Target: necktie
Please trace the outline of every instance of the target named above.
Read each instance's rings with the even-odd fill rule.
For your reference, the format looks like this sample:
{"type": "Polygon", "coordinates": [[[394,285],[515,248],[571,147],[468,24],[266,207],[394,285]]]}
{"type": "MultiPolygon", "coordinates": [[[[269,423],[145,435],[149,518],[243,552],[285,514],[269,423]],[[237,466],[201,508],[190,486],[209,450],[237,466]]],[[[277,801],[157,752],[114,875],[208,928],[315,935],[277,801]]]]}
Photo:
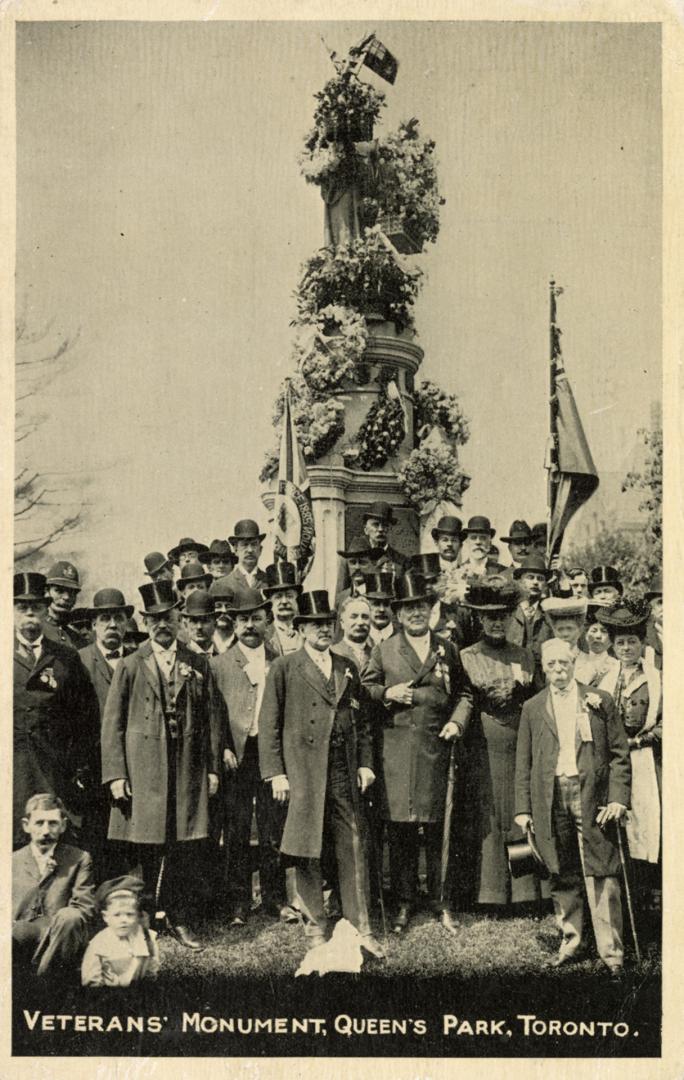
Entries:
{"type": "Polygon", "coordinates": [[[40,650],[40,643],[33,643],[23,642],[22,646],[25,655],[33,667],[35,665],[38,658],[38,654],[40,650]]]}
{"type": "Polygon", "coordinates": [[[114,652],[105,653],[105,659],[110,660],[119,659],[121,655],[119,651],[112,651],[114,652]]]}

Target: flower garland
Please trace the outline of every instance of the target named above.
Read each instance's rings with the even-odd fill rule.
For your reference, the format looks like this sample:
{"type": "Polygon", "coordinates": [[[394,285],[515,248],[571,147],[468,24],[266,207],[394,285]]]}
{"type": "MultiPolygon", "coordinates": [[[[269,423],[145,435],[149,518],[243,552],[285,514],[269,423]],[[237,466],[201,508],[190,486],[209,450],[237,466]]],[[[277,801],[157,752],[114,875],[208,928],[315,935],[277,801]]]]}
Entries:
{"type": "Polygon", "coordinates": [[[369,84],[359,79],[349,71],[336,75],[327,82],[321,91],[317,92],[314,96],[317,102],[314,114],[315,129],[319,136],[325,136],[332,141],[357,141],[371,137],[372,128],[385,104],[385,95],[369,84]]]}
{"type": "Polygon", "coordinates": [[[404,414],[400,400],[391,400],[385,390],[376,399],[359,429],[356,438],[359,449],[358,454],[354,460],[354,466],[365,471],[382,468],[395,453],[405,437],[404,414]]]}
{"type": "Polygon", "coordinates": [[[456,395],[447,393],[431,380],[424,380],[414,391],[414,424],[416,432],[420,433],[424,428],[436,425],[443,429],[447,436],[456,443],[463,444],[468,440],[470,434],[469,423],[462,410],[460,402],[456,395]]]}
{"type": "Polygon", "coordinates": [[[298,370],[312,394],[325,396],[339,389],[345,380],[362,383],[366,374],[362,362],[369,338],[366,322],[363,316],[351,308],[339,305],[328,305],[314,315],[308,315],[300,320],[294,351],[298,370]]]}
{"type": "Polygon", "coordinates": [[[461,505],[463,495],[470,483],[470,478],[460,468],[457,456],[443,448],[436,449],[421,447],[413,450],[398,473],[398,479],[401,484],[407,502],[420,512],[425,512],[429,503],[452,502],[457,506],[461,505]]]}
{"type": "Polygon", "coordinates": [[[446,203],[439,193],[434,153],[435,141],[421,139],[418,133],[419,122],[416,118],[400,124],[398,130],[379,142],[377,166],[377,192],[371,200],[376,203],[377,213],[399,218],[404,222],[407,229],[423,246],[426,242],[435,242],[439,232],[439,208],[446,203]]]}

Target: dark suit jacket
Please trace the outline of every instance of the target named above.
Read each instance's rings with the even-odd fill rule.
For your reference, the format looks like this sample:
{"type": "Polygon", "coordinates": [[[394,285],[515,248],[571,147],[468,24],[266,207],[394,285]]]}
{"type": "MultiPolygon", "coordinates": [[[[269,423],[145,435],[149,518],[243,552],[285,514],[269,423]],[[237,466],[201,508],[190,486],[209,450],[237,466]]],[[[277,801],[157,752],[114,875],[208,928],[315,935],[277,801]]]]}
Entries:
{"type": "MultiPolygon", "coordinates": [[[[234,751],[239,763],[242,759],[247,737],[254,718],[257,695],[257,687],[251,683],[245,671],[248,661],[238,643],[209,662],[218,688],[226,704],[231,737],[231,747],[234,751]]],[[[267,674],[271,663],[278,655],[267,642],[264,644],[267,674]]]]}
{"type": "Polygon", "coordinates": [[[53,854],[57,864],[54,871],[42,880],[29,843],[13,853],[12,860],[12,920],[31,920],[46,916],[51,918],[62,908],[67,906],[79,909],[86,919],[92,919],[96,911],[91,855],[72,846],[58,841],[53,854]]]}
{"type": "Polygon", "coordinates": [[[151,643],[146,641],[137,651],[120,662],[115,672],[105,706],[102,727],[102,782],[107,785],[119,778],[127,779],[132,789],[132,800],[124,806],[113,805],[110,816],[109,839],[139,843],[165,844],[170,752],[175,756],[176,839],[181,840],[201,839],[208,835],[208,772],[221,776],[222,754],[227,739],[225,706],[216,686],[207,658],[193,652],[178,641],[176,665],[176,715],[179,731],[177,740],[168,740],[163,703],[161,678],[151,643]]]}
{"type": "MultiPolygon", "coordinates": [[[[79,657],[90,678],[99,702],[100,716],[102,716],[106,700],[115,670],[106,660],[97,644],[94,642],[79,651],[79,657]]],[[[131,646],[124,646],[124,657],[134,652],[135,648],[131,646]]],[[[99,729],[98,731],[98,748],[99,746],[99,729]]]]}
{"type": "Polygon", "coordinates": [[[335,724],[343,733],[353,806],[356,813],[361,814],[356,774],[359,767],[373,768],[372,749],[368,717],[356,666],[339,655],[333,654],[334,693],[329,693],[322,675],[304,648],[297,652],[276,658],[270,668],[259,719],[259,753],[261,774],[264,779],[286,774],[290,785],[290,796],[281,849],[286,854],[297,857],[319,858],[321,851],[330,739],[335,724]]]}
{"type": "Polygon", "coordinates": [[[539,605],[531,624],[526,618],[520,605],[513,610],[506,636],[510,643],[525,647],[531,650],[539,666],[541,662],[541,643],[553,637],[553,633],[539,605]]]}
{"type": "Polygon", "coordinates": [[[360,667],[358,657],[351,646],[344,639],[331,646],[331,652],[353,661],[361,674],[369,660],[372,649],[372,647],[368,641],[362,648],[365,654],[365,661],[360,667]]]}
{"type": "MultiPolygon", "coordinates": [[[[243,590],[249,587],[245,576],[240,567],[236,565],[231,572],[227,575],[226,582],[243,590]]],[[[257,589],[262,589],[264,585],[268,585],[268,580],[264,571],[257,567],[255,580],[257,589]]]]}
{"type": "Polygon", "coordinates": [[[25,839],[21,821],[27,799],[40,792],[50,792],[62,798],[71,818],[80,815],[86,804],[89,791],[98,784],[99,767],[97,745],[99,714],[96,694],[76,651],[44,635],[42,645],[42,656],[35,665],[24,655],[15,638],[13,672],[13,749],[14,753],[13,794],[14,843],[19,846],[25,839]]]}
{"type": "MultiPolygon", "coordinates": [[[[593,742],[582,742],[578,725],[575,746],[581,793],[582,828],[585,875],[600,877],[619,874],[620,864],[613,826],[604,831],[595,822],[599,807],[613,801],[630,806],[631,768],[627,738],[609,693],[591,689],[578,682],[579,707],[586,710],[590,723],[593,742]],[[598,703],[595,708],[587,704],[587,696],[598,703]]],[[[557,874],[559,865],[552,820],[555,774],[560,746],[550,690],[548,686],[523,705],[517,743],[515,814],[531,814],[540,853],[550,871],[557,874]]]]}

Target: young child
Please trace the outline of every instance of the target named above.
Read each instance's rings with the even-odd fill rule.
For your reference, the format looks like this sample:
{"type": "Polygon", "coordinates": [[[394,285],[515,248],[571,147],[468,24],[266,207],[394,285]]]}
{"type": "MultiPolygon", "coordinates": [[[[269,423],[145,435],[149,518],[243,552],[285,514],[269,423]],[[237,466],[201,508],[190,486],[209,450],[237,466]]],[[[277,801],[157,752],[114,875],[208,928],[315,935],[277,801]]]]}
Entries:
{"type": "Polygon", "coordinates": [[[68,821],[62,801],[50,793],[39,793],[28,799],[22,824],[30,842],[12,855],[12,935],[16,959],[30,959],[41,977],[57,967],[66,967],[76,962],[88,939],[88,927],[96,911],[90,854],[61,841],[68,821]]]}
{"type": "Polygon", "coordinates": [[[84,986],[127,986],[144,978],[155,977],[159,969],[159,954],[155,932],[144,927],[140,906],[140,896],[144,883],[136,877],[125,876],[104,883],[97,891],[96,896],[106,928],[102,930],[90,941],[82,961],[81,980],[84,986]]]}

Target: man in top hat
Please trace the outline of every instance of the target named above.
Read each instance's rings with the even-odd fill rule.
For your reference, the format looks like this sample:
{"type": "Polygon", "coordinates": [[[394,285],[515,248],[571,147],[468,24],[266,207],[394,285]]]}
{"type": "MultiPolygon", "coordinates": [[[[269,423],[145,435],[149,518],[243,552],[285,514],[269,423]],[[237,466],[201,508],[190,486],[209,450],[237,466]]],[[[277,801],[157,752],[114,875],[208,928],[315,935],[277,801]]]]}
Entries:
{"type": "Polygon", "coordinates": [[[284,560],[270,565],[266,569],[267,584],[262,589],[263,595],[270,601],[273,618],[273,625],[267,642],[277,655],[282,655],[299,650],[302,644],[299,633],[294,627],[294,619],[297,613],[297,598],[303,589],[298,580],[297,567],[293,564],[284,560]]]}
{"type": "Polygon", "coordinates": [[[392,573],[396,576],[404,572],[407,564],[407,557],[389,544],[389,533],[391,526],[397,523],[392,508],[387,502],[379,501],[370,505],[368,509],[363,516],[363,531],[369,541],[371,547],[374,551],[376,569],[392,573]]]}
{"type": "Polygon", "coordinates": [[[592,600],[601,607],[611,607],[618,603],[623,593],[623,586],[617,570],[611,566],[604,565],[593,568],[591,572],[591,578],[589,584],[589,593],[592,600]]]}
{"type": "MultiPolygon", "coordinates": [[[[123,593],[113,588],[104,588],[95,593],[91,608],[87,610],[91,621],[94,638],[92,643],[79,650],[79,657],[90,678],[97,696],[99,710],[98,721],[92,732],[91,737],[99,768],[100,750],[100,728],[106,700],[116,668],[123,658],[135,651],[135,647],[124,644],[128,621],[133,613],[133,606],[126,604],[123,593]]],[[[88,828],[81,837],[81,843],[92,856],[97,881],[106,873],[106,839],[109,814],[109,795],[98,782],[92,793],[87,822],[88,828]]]]}
{"type": "Polygon", "coordinates": [[[223,751],[229,740],[223,701],[216,687],[208,661],[177,640],[177,601],[171,582],[161,581],[139,586],[144,607],[141,613],[150,639],[133,654],[119,661],[105,705],[102,729],[102,782],[109,788],[113,802],[110,817],[108,838],[132,844],[131,862],[152,892],[160,885],[164,892],[158,899],[167,914],[167,927],[182,945],[192,948],[201,947],[186,922],[191,912],[198,853],[196,842],[208,836],[209,800],[218,793],[223,751]]]}
{"type": "Polygon", "coordinates": [[[237,561],[227,540],[214,539],[206,552],[200,553],[199,560],[207,569],[213,579],[219,579],[229,574],[237,561]]]}
{"type": "Polygon", "coordinates": [[[320,590],[300,594],[296,622],[305,641],[300,651],[276,658],[269,671],[259,721],[259,756],[262,777],[270,782],[275,800],[288,807],[280,851],[295,862],[297,890],[302,908],[308,916],[307,937],[312,948],[327,939],[329,928],[324,908],[321,860],[324,845],[330,844],[335,857],[342,913],[362,935],[361,945],[376,958],[385,954],[371,933],[368,912],[369,889],[365,823],[360,798],[375,778],[372,768],[372,748],[367,709],[356,665],[330,651],[336,614],[330,607],[328,593],[320,590]]]}
{"type": "Polygon", "coordinates": [[[214,579],[203,567],[198,561],[186,562],[182,565],[180,575],[176,582],[176,587],[183,602],[185,602],[191,593],[198,591],[202,591],[207,592],[214,579]]]}
{"type": "Polygon", "coordinates": [[[97,699],[92,684],[73,646],[63,644],[45,632],[47,603],[45,578],[43,574],[22,572],[14,574],[13,736],[13,834],[15,846],[24,840],[22,821],[28,799],[38,792],[50,792],[63,800],[70,823],[70,833],[77,839],[91,791],[98,783],[97,734],[99,725],[97,699]]]}
{"type": "Polygon", "coordinates": [[[258,565],[262,550],[265,533],[260,532],[258,524],[254,520],[248,519],[242,519],[236,523],[233,535],[228,538],[237,557],[237,564],[228,576],[231,584],[240,588],[261,589],[267,582],[265,573],[258,565]]]}
{"type": "Polygon", "coordinates": [[[370,611],[370,624],[369,641],[373,646],[392,636],[398,627],[392,609],[391,603],[394,598],[393,575],[386,572],[376,572],[366,575],[366,586],[365,597],[368,602],[370,611]]]}
{"type": "Polygon", "coordinates": [[[63,559],[52,564],[46,575],[46,592],[48,604],[44,627],[44,634],[63,644],[78,649],[88,643],[89,637],[75,628],[71,621],[71,613],[75,606],[77,597],[81,589],[79,572],[73,564],[63,559]]]}
{"type": "Polygon", "coordinates": [[[460,738],[466,730],[472,695],[455,646],[439,639],[428,629],[434,596],[421,576],[407,574],[395,582],[396,597],[393,604],[401,628],[398,633],[374,648],[361,680],[374,701],[385,707],[381,752],[384,813],[387,826],[392,884],[398,907],[393,928],[398,933],[405,929],[416,901],[420,826],[425,838],[428,897],[433,911],[447,929],[453,929],[453,919],[448,909],[446,883],[441,882],[441,854],[451,740],[460,738]]]}
{"type": "Polygon", "coordinates": [[[231,612],[236,590],[227,575],[214,581],[209,588],[209,597],[214,601],[215,625],[213,640],[216,655],[222,654],[236,642],[233,619],[231,612]]]}
{"type": "Polygon", "coordinates": [[[149,553],[144,557],[145,573],[153,581],[167,580],[173,582],[174,577],[173,572],[173,562],[160,552],[155,551],[149,553]]]}
{"type": "Polygon", "coordinates": [[[224,787],[224,841],[225,873],[233,925],[243,925],[248,918],[252,897],[252,866],[250,840],[253,810],[255,806],[259,849],[259,869],[263,911],[278,916],[285,903],[285,877],[278,853],[283,821],[281,806],[273,801],[270,785],[260,778],[258,748],[259,714],[267,674],[271,664],[277,655],[266,640],[269,602],[260,591],[246,588],[236,592],[232,610],[237,641],[235,646],[212,661],[212,670],[226,705],[234,750],[226,755],[228,773],[224,787]]]}
{"type": "Polygon", "coordinates": [[[189,537],[185,537],[180,540],[178,544],[168,552],[168,559],[179,568],[181,568],[188,563],[194,562],[198,562],[201,556],[208,551],[207,545],[200,543],[189,537]]]}
{"type": "Polygon", "coordinates": [[[214,601],[205,590],[199,590],[191,593],[186,599],[181,617],[182,624],[185,632],[187,644],[191,651],[209,658],[217,655],[213,640],[215,629],[215,610],[214,601]]]}
{"type": "Polygon", "coordinates": [[[511,580],[514,571],[530,553],[532,546],[532,531],[528,523],[524,520],[515,520],[510,527],[509,535],[501,538],[502,542],[507,543],[511,559],[511,565],[505,571],[506,576],[511,580]]]}
{"type": "Polygon", "coordinates": [[[548,582],[553,575],[540,555],[533,554],[526,557],[513,572],[513,577],[519,588],[522,599],[514,611],[508,626],[507,641],[531,649],[538,664],[540,663],[540,649],[541,643],[551,637],[552,633],[541,609],[541,601],[548,582]]]}
{"type": "Polygon", "coordinates": [[[501,574],[506,569],[498,561],[490,556],[491,543],[495,534],[495,530],[486,516],[476,515],[470,518],[463,532],[464,544],[460,571],[458,576],[463,586],[463,596],[469,580],[493,574],[501,574]]]}
{"type": "Polygon", "coordinates": [[[574,658],[570,644],[551,638],[542,644],[542,662],[549,685],[523,705],[516,752],[516,822],[524,832],[531,827],[541,856],[550,872],[551,894],[562,939],[555,966],[574,961],[583,945],[584,905],[583,878],[599,955],[612,974],[620,975],[623,965],[622,916],[619,875],[620,867],[616,828],[630,804],[630,764],[627,740],[609,694],[580,685],[574,677],[574,658]]]}

